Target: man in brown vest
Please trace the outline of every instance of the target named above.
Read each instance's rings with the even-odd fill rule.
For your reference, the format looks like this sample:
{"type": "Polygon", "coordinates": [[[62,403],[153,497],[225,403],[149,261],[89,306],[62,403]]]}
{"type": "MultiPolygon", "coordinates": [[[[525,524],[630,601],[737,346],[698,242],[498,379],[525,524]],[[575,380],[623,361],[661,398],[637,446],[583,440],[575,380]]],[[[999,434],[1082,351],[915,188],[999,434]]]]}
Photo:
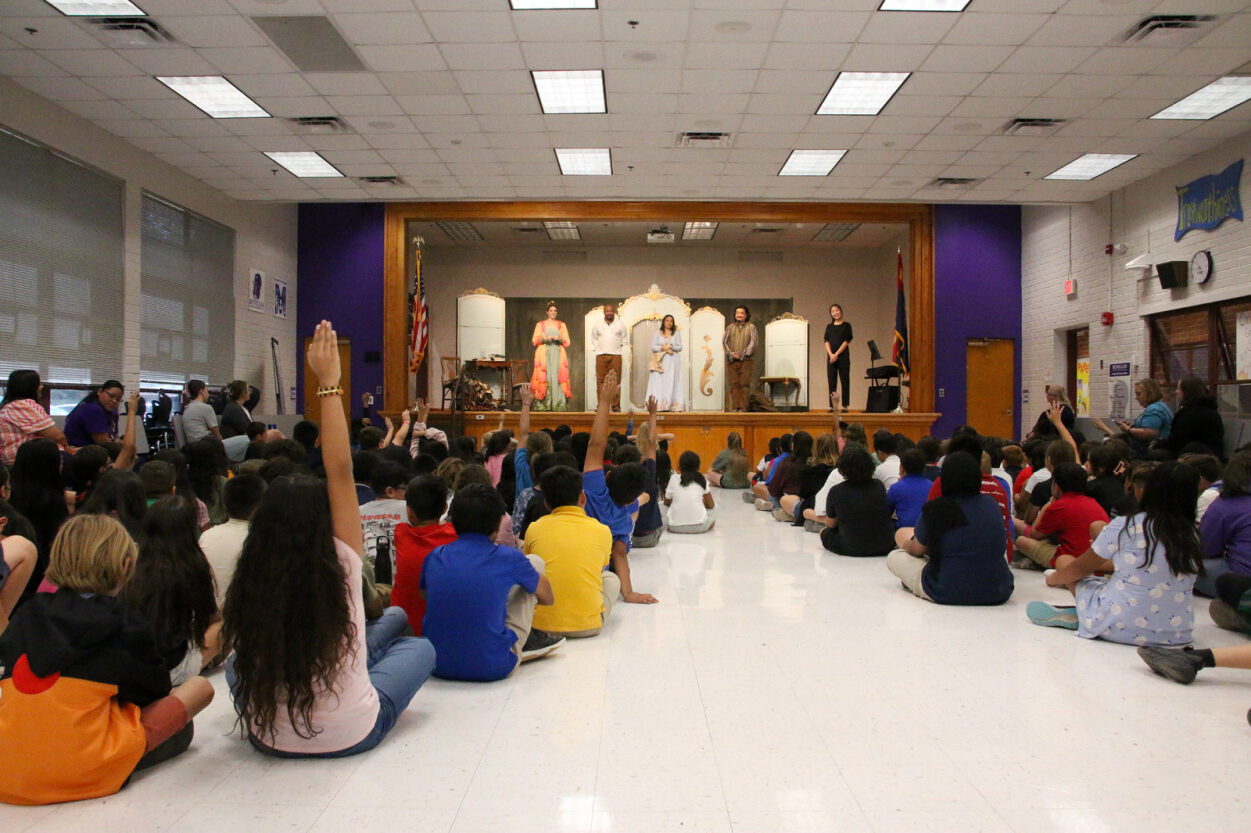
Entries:
{"type": "Polygon", "coordinates": [[[725,330],[723,337],[723,346],[727,356],[727,378],[730,409],[734,411],[746,411],[748,407],[753,368],[753,357],[758,341],[757,329],[750,321],[750,313],[746,305],[740,305],[735,308],[733,321],[725,330]]]}

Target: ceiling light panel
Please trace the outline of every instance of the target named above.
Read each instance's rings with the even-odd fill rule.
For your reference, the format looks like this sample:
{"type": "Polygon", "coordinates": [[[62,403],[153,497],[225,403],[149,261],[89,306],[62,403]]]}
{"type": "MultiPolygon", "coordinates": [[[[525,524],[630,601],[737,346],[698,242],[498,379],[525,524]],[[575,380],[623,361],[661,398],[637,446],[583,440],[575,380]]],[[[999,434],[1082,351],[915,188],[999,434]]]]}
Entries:
{"type": "Polygon", "coordinates": [[[571,221],[545,221],[543,225],[550,239],[555,240],[580,240],[580,232],[576,224],[571,221]]]}
{"type": "Polygon", "coordinates": [[[1065,166],[1046,176],[1046,180],[1063,180],[1084,181],[1091,180],[1136,157],[1136,154],[1097,154],[1089,153],[1082,156],[1065,166]]]}
{"type": "Polygon", "coordinates": [[[831,88],[818,110],[816,115],[876,115],[880,112],[911,74],[906,72],[895,73],[879,72],[840,72],[831,88]]]}
{"type": "Polygon", "coordinates": [[[511,8],[515,10],[556,10],[579,9],[597,9],[597,0],[510,0],[511,8]]]}
{"type": "Polygon", "coordinates": [[[813,236],[812,241],[817,242],[838,242],[846,239],[859,228],[860,224],[856,223],[832,223],[824,226],[813,236]]]}
{"type": "Polygon", "coordinates": [[[68,16],[115,17],[138,17],[147,16],[144,11],[126,0],[46,0],[49,4],[68,16]]]}
{"type": "Polygon", "coordinates": [[[158,76],[157,80],[162,83],[213,118],[267,118],[271,115],[253,101],[222,76],[158,76]]]}
{"type": "Polygon", "coordinates": [[[1199,120],[1210,119],[1246,101],[1251,98],[1251,76],[1226,76],[1211,83],[1151,117],[1152,119],[1199,120]]]}
{"type": "Polygon", "coordinates": [[[460,241],[480,241],[485,239],[471,223],[462,221],[445,221],[436,223],[436,224],[450,239],[460,241]]]}
{"type": "Polygon", "coordinates": [[[909,11],[932,12],[962,12],[970,0],[884,0],[879,7],[879,11],[909,11]]]}
{"type": "Polygon", "coordinates": [[[555,152],[563,175],[601,175],[606,176],[612,174],[610,149],[606,148],[556,148],[555,152]]]}
{"type": "Polygon", "coordinates": [[[713,239],[718,226],[718,222],[702,221],[685,222],[682,238],[684,240],[709,240],[713,239]]]}
{"type": "Polygon", "coordinates": [[[344,175],[316,152],[308,151],[306,152],[266,152],[265,155],[297,177],[304,178],[323,178],[340,177],[344,175]]]}
{"type": "Polygon", "coordinates": [[[547,114],[606,113],[603,70],[556,70],[531,72],[543,112],[547,114]]]}
{"type": "Polygon", "coordinates": [[[823,176],[828,175],[845,154],[847,150],[793,150],[785,164],[779,172],[778,176],[823,176]]]}

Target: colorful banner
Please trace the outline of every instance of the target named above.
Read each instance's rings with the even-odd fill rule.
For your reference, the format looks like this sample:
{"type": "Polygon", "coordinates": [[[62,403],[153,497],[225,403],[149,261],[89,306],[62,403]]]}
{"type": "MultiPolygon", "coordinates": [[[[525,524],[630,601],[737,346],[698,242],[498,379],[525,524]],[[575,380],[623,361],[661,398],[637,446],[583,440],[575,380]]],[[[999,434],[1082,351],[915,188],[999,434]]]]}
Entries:
{"type": "Polygon", "coordinates": [[[1178,217],[1174,241],[1180,240],[1185,234],[1194,229],[1213,230],[1230,218],[1243,220],[1239,189],[1244,160],[1239,160],[1218,174],[1203,176],[1185,185],[1177,187],[1178,207],[1178,217]]]}
{"type": "Polygon", "coordinates": [[[1090,415],[1090,362],[1088,357],[1081,357],[1077,359],[1076,372],[1075,415],[1084,417],[1090,415]]]}

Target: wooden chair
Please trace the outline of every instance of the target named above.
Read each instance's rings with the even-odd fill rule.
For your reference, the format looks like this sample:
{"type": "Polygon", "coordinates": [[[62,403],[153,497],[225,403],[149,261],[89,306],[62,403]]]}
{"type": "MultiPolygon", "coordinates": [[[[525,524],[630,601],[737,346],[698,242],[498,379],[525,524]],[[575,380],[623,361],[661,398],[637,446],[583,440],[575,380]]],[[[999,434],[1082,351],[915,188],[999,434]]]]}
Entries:
{"type": "Polygon", "coordinates": [[[509,361],[509,384],[510,388],[509,403],[520,402],[519,386],[529,382],[529,359],[514,359],[509,361]]]}
{"type": "Polygon", "coordinates": [[[455,393],[456,380],[461,370],[461,362],[459,357],[453,356],[451,357],[441,357],[440,361],[441,367],[441,379],[442,395],[441,408],[447,409],[455,393]]]}

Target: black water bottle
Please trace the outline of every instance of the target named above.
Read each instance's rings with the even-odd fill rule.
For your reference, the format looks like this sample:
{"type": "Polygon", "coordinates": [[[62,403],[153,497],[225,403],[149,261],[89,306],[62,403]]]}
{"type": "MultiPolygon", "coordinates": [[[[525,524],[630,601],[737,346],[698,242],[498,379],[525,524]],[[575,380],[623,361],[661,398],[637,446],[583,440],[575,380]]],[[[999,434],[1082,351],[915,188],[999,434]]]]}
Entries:
{"type": "Polygon", "coordinates": [[[393,584],[392,578],[393,574],[390,539],[385,535],[377,539],[375,563],[375,582],[383,584],[393,584]]]}

